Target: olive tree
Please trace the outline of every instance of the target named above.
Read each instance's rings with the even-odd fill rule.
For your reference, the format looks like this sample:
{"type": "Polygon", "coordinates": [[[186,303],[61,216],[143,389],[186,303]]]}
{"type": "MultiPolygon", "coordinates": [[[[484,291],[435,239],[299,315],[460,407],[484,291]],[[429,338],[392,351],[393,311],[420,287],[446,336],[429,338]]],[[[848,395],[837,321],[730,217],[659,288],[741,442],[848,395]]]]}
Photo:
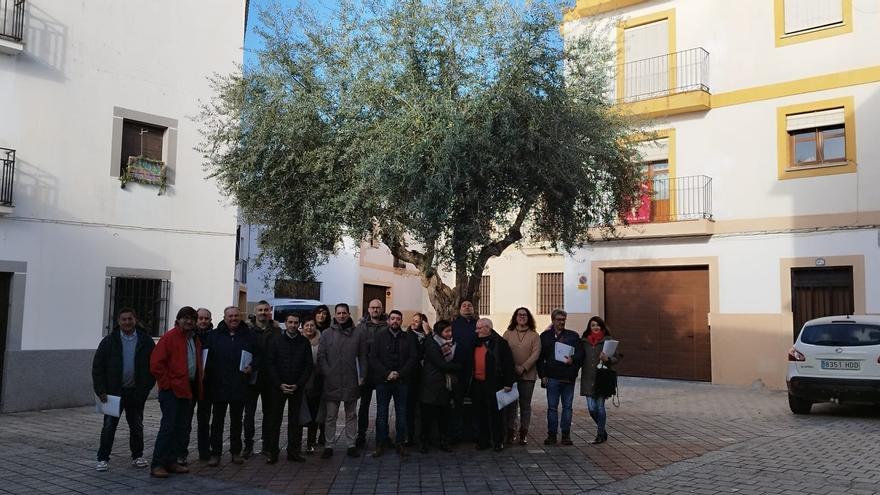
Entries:
{"type": "Polygon", "coordinates": [[[293,278],[308,278],[339,249],[344,239],[376,239],[417,269],[438,316],[450,318],[463,298],[477,299],[481,277],[487,262],[518,242],[540,242],[559,250],[571,250],[587,241],[588,228],[620,218],[639,194],[640,173],[631,139],[635,125],[616,109],[606,90],[613,85],[612,46],[595,25],[563,40],[560,32],[562,5],[554,3],[518,4],[501,0],[408,0],[397,2],[342,3],[332,12],[316,10],[305,2],[287,10],[277,5],[261,12],[258,33],[263,43],[253,61],[234,74],[214,76],[216,96],[203,104],[200,116],[206,170],[236,202],[247,220],[261,225],[262,262],[293,278]]]}

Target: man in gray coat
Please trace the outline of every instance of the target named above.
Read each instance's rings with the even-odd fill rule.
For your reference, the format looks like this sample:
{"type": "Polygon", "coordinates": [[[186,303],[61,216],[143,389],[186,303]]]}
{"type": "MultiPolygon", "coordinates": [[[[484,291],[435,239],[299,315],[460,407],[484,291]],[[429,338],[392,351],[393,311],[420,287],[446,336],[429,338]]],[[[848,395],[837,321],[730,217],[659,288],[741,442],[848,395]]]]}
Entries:
{"type": "MultiPolygon", "coordinates": [[[[372,373],[369,368],[368,362],[364,381],[360,388],[360,399],[357,422],[358,429],[357,434],[356,445],[359,449],[366,445],[366,435],[369,425],[369,412],[373,394],[375,389],[375,384],[371,378],[372,373]]],[[[366,335],[367,347],[367,354],[370,355],[370,348],[377,334],[388,330],[388,324],[384,316],[384,305],[379,299],[372,299],[368,305],[368,318],[357,325],[358,330],[366,335]]]]}
{"type": "Polygon", "coordinates": [[[320,375],[324,378],[324,391],[323,396],[326,406],[326,417],[325,424],[326,446],[320,457],[327,459],[332,456],[334,447],[342,440],[341,435],[337,436],[336,429],[340,403],[345,407],[345,429],[344,433],[348,446],[347,453],[351,456],[359,456],[359,450],[356,446],[357,424],[357,403],[360,396],[360,388],[366,375],[367,357],[367,334],[356,327],[350,317],[349,306],[344,303],[336,304],[334,321],[328,329],[322,334],[317,355],[317,363],[320,375]]]}

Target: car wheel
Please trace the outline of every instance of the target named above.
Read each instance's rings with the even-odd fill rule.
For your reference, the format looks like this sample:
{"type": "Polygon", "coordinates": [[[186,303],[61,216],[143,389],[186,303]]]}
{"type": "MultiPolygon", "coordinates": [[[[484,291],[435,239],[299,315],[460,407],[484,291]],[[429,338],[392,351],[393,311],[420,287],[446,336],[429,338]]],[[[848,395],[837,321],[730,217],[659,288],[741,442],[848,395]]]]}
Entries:
{"type": "Polygon", "coordinates": [[[811,401],[793,396],[789,393],[788,398],[790,408],[793,413],[799,415],[805,415],[810,413],[813,404],[811,401]]]}

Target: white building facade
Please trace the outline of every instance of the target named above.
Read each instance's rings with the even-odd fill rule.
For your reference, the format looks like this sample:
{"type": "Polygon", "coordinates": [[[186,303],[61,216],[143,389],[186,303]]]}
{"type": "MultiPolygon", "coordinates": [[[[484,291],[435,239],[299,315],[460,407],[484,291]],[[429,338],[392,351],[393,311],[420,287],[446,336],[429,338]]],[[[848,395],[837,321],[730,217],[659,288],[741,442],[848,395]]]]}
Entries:
{"type": "Polygon", "coordinates": [[[236,300],[234,283],[236,212],[219,194],[215,183],[206,179],[201,154],[195,150],[201,139],[196,121],[199,104],[212,96],[208,75],[233,72],[241,59],[247,3],[242,0],[217,0],[208,5],[196,0],[162,0],[146,2],[17,0],[0,4],[10,12],[0,12],[0,89],[0,293],[0,312],[2,353],[0,409],[10,411],[78,405],[91,401],[91,359],[100,340],[113,326],[115,312],[122,306],[135,306],[146,329],[157,337],[173,326],[176,310],[185,305],[208,307],[218,321],[223,308],[236,300]],[[119,177],[154,171],[165,165],[165,187],[130,180],[123,188],[119,177]]]}
{"type": "Polygon", "coordinates": [[[377,243],[373,245],[366,243],[358,245],[347,238],[337,254],[331,257],[327,263],[317,268],[315,281],[291,281],[263,266],[257,266],[257,259],[261,252],[259,241],[260,226],[243,224],[241,228],[242,256],[247,274],[241,290],[247,294],[246,310],[252,314],[257,301],[278,298],[310,299],[319,300],[331,308],[338,303],[348,303],[355,320],[363,315],[370,300],[377,299],[382,300],[387,312],[395,308],[402,312],[407,322],[415,312],[424,312],[431,307],[421,283],[418,271],[411,265],[396,261],[386,246],[377,243]]]}
{"type": "Polygon", "coordinates": [[[622,374],[785,388],[786,355],[801,324],[808,319],[832,314],[880,312],[880,156],[880,56],[873,47],[880,46],[880,13],[874,0],[581,0],[566,16],[564,32],[570,36],[596,20],[611,20],[617,53],[615,96],[626,111],[649,119],[649,132],[640,139],[648,178],[642,207],[628,215],[631,225],[620,230],[618,239],[595,242],[565,260],[565,305],[582,327],[590,315],[601,315],[622,342],[622,374]]]}

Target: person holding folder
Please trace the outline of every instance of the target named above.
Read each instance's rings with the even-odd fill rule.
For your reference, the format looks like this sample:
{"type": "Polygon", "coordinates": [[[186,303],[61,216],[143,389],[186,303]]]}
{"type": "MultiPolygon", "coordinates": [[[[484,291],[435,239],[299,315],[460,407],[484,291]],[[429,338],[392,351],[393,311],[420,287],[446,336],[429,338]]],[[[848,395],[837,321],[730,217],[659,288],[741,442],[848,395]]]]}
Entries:
{"type": "Polygon", "coordinates": [[[117,327],[101,341],[94,356],[92,370],[93,388],[96,395],[102,403],[107,403],[109,395],[120,397],[120,409],[115,416],[104,414],[96,467],[96,471],[107,471],[115,435],[120,418],[120,413],[124,412],[129,428],[130,446],[133,466],[141,468],[149,466],[148,461],[144,457],[143,417],[145,402],[156,381],[150,373],[150,356],[154,348],[154,341],[145,331],[137,329],[136,310],[129,308],[121,308],[117,315],[117,327]]]}
{"type": "Polygon", "coordinates": [[[207,386],[213,404],[211,430],[211,456],[207,466],[214,467],[219,465],[222,452],[224,425],[227,409],[230,415],[230,447],[231,461],[235,464],[241,464],[243,415],[250,379],[254,369],[260,364],[252,361],[248,363],[246,358],[253,358],[257,344],[254,334],[241,320],[239,309],[235,306],[230,306],[224,309],[224,317],[206,341],[208,350],[206,366],[207,386]]]}
{"type": "Polygon", "coordinates": [[[480,318],[476,324],[476,341],[473,350],[473,367],[471,392],[478,428],[476,449],[483,450],[489,448],[491,442],[495,451],[503,451],[504,433],[504,424],[501,412],[498,407],[496,391],[511,392],[516,376],[512,352],[508,343],[494,330],[492,321],[487,318],[480,318]]]}
{"type": "Polygon", "coordinates": [[[545,445],[555,445],[557,441],[557,433],[561,429],[562,436],[561,445],[572,445],[570,434],[572,418],[572,406],[575,382],[584,356],[584,351],[577,333],[565,328],[568,313],[561,309],[556,309],[551,313],[552,327],[541,333],[541,353],[537,366],[538,374],[541,379],[541,385],[547,389],[548,408],[547,409],[548,435],[544,442],[545,445]],[[561,426],[558,408],[561,400],[562,405],[561,426]]]}
{"type": "Polygon", "coordinates": [[[597,369],[601,366],[611,367],[619,361],[620,356],[615,350],[611,356],[606,355],[603,349],[606,342],[610,340],[611,335],[604,321],[598,316],[592,316],[588,322],[587,327],[582,336],[582,343],[585,353],[581,375],[581,391],[580,395],[585,396],[589,413],[591,417],[597,425],[597,435],[591,444],[599,444],[607,441],[605,400],[607,398],[599,393],[596,386],[597,369]]]}

